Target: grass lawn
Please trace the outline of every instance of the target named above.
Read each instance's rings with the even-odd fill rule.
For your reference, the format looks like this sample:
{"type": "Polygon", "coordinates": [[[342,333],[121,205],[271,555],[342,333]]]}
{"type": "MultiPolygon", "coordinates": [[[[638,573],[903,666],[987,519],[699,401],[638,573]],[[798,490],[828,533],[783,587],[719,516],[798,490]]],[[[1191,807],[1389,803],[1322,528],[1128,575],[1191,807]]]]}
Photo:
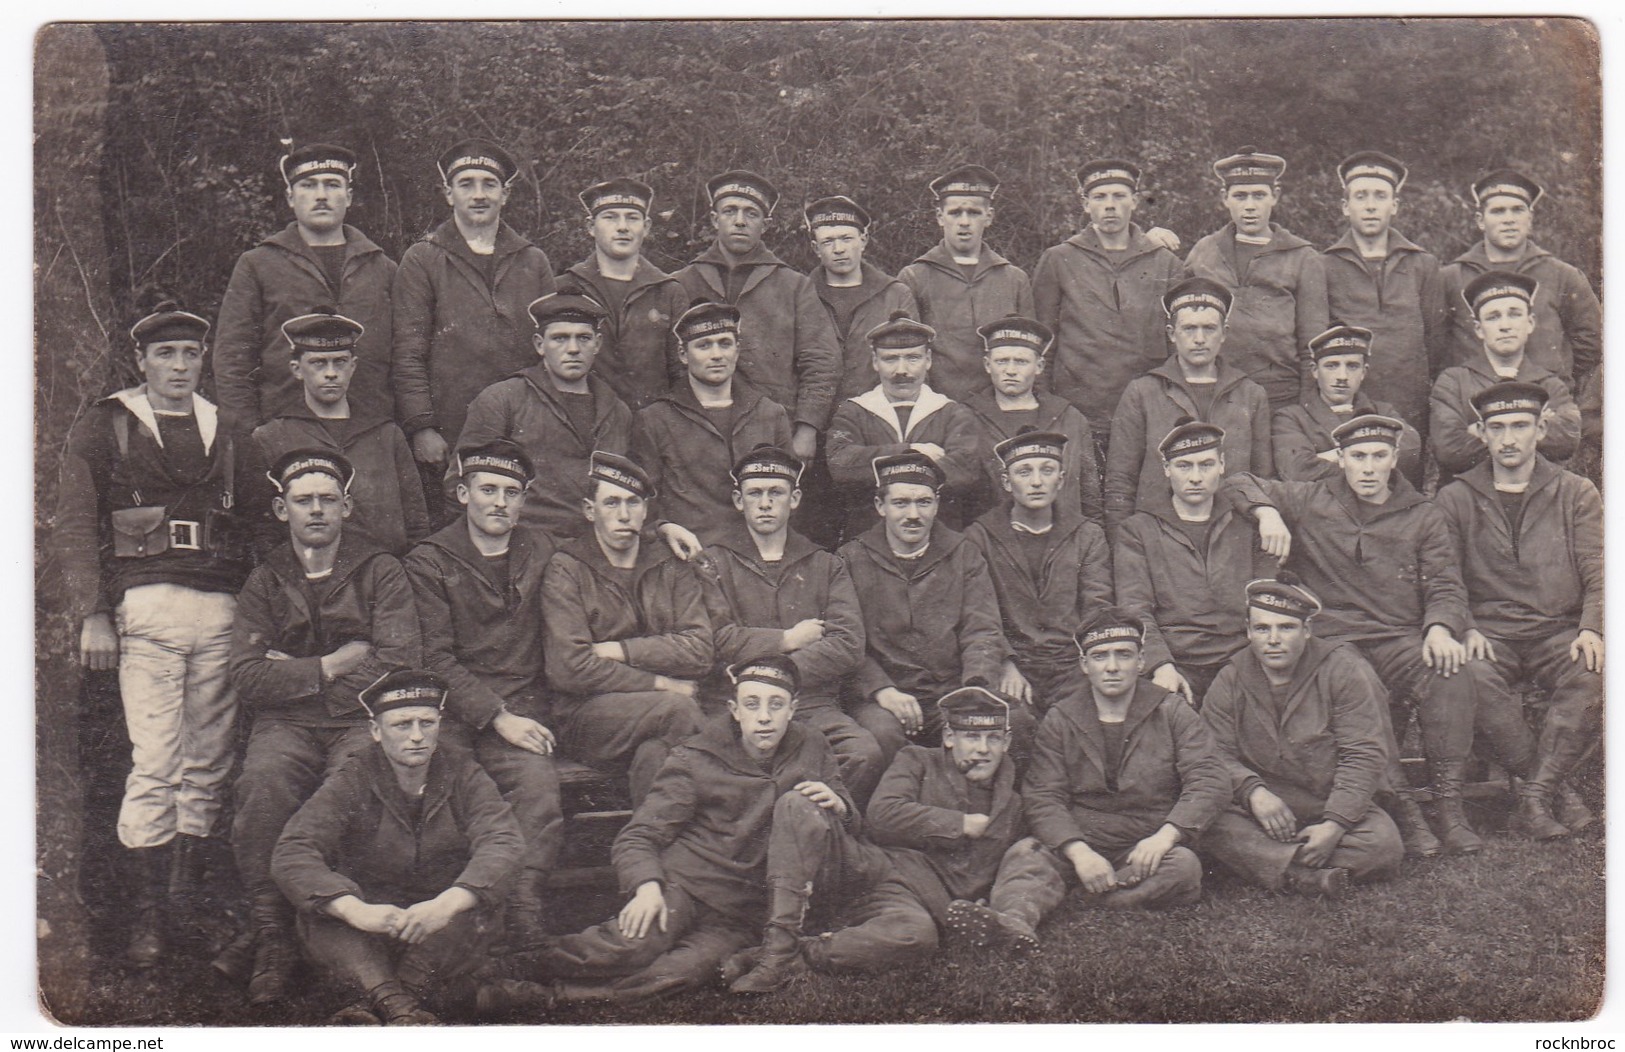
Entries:
{"type": "MultiPolygon", "coordinates": [[[[1604,839],[1595,835],[1546,846],[1494,835],[1481,856],[1412,863],[1394,883],[1360,888],[1338,904],[1278,897],[1212,874],[1200,905],[1163,914],[1127,915],[1088,911],[1070,899],[1042,929],[1042,949],[1025,960],[951,948],[918,967],[875,976],[811,976],[766,999],[743,1001],[717,988],[640,1006],[568,1006],[534,1022],[597,1024],[1064,1022],[1317,1022],[1571,1020],[1592,1016],[1602,1001],[1604,974],[1604,839]]],[[[210,1025],[320,1023],[345,1000],[337,991],[311,986],[293,1003],[270,1013],[249,1012],[240,989],[217,978],[207,967],[209,932],[177,947],[168,964],[148,972],[129,971],[118,960],[120,930],[109,930],[96,949],[89,1002],[58,1017],[74,1024],[210,1025]]],[[[621,903],[610,894],[580,897],[558,916],[560,928],[580,927],[612,913],[621,903]]]]}

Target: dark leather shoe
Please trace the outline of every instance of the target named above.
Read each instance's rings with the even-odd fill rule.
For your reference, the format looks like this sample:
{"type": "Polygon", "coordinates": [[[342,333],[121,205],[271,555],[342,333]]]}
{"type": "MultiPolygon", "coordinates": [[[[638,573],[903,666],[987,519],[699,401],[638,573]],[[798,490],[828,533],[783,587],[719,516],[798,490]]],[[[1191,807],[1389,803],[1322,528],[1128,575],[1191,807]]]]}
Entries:
{"type": "Polygon", "coordinates": [[[1282,889],[1299,895],[1334,900],[1340,899],[1348,890],[1350,883],[1349,871],[1344,868],[1314,868],[1292,862],[1286,872],[1282,889]]]}

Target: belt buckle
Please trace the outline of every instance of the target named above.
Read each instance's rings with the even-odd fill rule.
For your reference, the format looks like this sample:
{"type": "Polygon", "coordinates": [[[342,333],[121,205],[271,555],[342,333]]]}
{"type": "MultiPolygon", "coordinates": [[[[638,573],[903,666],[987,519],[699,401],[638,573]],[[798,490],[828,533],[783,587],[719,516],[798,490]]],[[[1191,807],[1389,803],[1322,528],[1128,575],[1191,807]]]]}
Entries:
{"type": "Polygon", "coordinates": [[[172,549],[201,551],[201,524],[196,521],[171,519],[168,524],[169,534],[169,544],[172,549]]]}

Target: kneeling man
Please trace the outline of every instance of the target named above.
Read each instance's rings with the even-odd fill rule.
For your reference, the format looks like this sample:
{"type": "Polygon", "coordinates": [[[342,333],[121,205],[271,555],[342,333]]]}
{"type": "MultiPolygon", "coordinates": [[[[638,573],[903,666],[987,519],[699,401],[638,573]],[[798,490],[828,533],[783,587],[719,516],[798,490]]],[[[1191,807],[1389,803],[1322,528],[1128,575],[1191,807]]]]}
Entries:
{"type": "Polygon", "coordinates": [[[419,1000],[446,1000],[446,981],[468,972],[485,958],[509,882],[519,868],[525,844],[514,816],[489,777],[466,751],[438,751],[441,715],[447,692],[446,682],[428,671],[399,670],[386,674],[360,693],[374,744],[339,768],[288,822],[272,857],[272,872],[280,888],[299,909],[299,934],[311,959],[367,993],[365,1001],[339,1012],[333,1023],[433,1024],[439,1020],[419,1000]]]}
{"type": "Polygon", "coordinates": [[[1215,677],[1203,710],[1231,778],[1234,803],[1216,819],[1204,840],[1204,851],[1248,880],[1266,888],[1336,898],[1354,881],[1383,880],[1396,874],[1404,852],[1396,824],[1372,800],[1384,783],[1389,761],[1384,713],[1387,691],[1357,649],[1313,639],[1310,623],[1322,603],[1284,570],[1276,580],[1252,581],[1247,587],[1249,646],[1215,677]]]}

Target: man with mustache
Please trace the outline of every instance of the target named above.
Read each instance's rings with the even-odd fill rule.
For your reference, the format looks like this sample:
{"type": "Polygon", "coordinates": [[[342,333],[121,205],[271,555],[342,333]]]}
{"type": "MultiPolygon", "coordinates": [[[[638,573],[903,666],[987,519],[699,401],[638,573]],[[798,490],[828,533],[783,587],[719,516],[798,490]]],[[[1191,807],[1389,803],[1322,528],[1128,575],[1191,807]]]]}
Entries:
{"type": "MultiPolygon", "coordinates": [[[[849,683],[854,697],[853,717],[874,736],[888,762],[909,742],[940,741],[941,715],[936,701],[961,685],[997,687],[1004,683],[1012,654],[1001,629],[996,594],[983,556],[975,546],[937,521],[938,495],[945,481],[941,470],[927,454],[909,450],[873,460],[874,508],[881,521],[839,550],[855,584],[866,633],[866,654],[849,683]]],[[[1029,705],[1015,705],[1011,718],[1018,734],[1030,730],[1035,721],[1029,705]]]]}
{"type": "Polygon", "coordinates": [[[324,450],[293,450],[272,467],[274,514],[288,526],[288,542],[272,550],[248,578],[239,596],[230,657],[231,680],[253,719],[236,791],[233,843],[239,875],[250,902],[256,954],[248,991],[250,1005],[273,1005],[287,998],[296,957],[289,904],[271,879],[271,856],[285,824],[321,784],[325,773],[372,744],[359,693],[390,669],[422,665],[421,632],[410,583],[399,562],[363,536],[343,529],[352,507],[347,492],[355,471],[344,458],[324,450]]]}
{"type": "Polygon", "coordinates": [[[1484,238],[1442,269],[1444,307],[1450,312],[1453,346],[1447,365],[1471,362],[1477,357],[1481,341],[1476,310],[1464,293],[1474,279],[1490,271],[1512,272],[1530,280],[1534,289],[1529,315],[1533,328],[1526,352],[1533,363],[1557,376],[1571,390],[1578,390],[1602,362],[1601,304],[1584,274],[1530,239],[1536,208],[1545,195],[1544,189],[1526,174],[1509,168],[1487,173],[1471,186],[1476,223],[1484,238]]]}
{"type": "Polygon", "coordinates": [[[435,526],[446,522],[446,499],[440,484],[453,443],[458,443],[471,402],[488,386],[532,364],[532,322],[527,305],[557,289],[553,269],[545,252],[508,226],[500,217],[521,170],[514,157],[495,143],[471,138],[451,146],[435,162],[452,216],[404,253],[393,286],[393,386],[396,417],[412,441],[435,526]]]}
{"type": "Polygon", "coordinates": [[[1599,740],[1604,700],[1602,501],[1593,483],[1552,464],[1537,451],[1550,422],[1545,410],[1551,394],[1543,385],[1516,381],[1495,384],[1474,395],[1475,434],[1488,448],[1489,460],[1474,467],[1440,490],[1436,501],[1450,528],[1466,584],[1473,623],[1465,638],[1469,653],[1482,656],[1495,669],[1490,688],[1505,697],[1508,684],[1528,679],[1551,692],[1545,721],[1526,767],[1513,770],[1523,778],[1510,828],[1533,839],[1552,840],[1579,832],[1595,821],[1581,799],[1564,781],[1599,740]]]}
{"type": "MultiPolygon", "coordinates": [[[[270,465],[295,448],[322,448],[342,455],[356,468],[350,495],[354,508],[348,529],[366,535],[397,557],[430,532],[420,478],[404,433],[387,415],[370,415],[348,397],[358,368],[356,350],[366,331],[359,321],[327,311],[318,311],[283,322],[282,333],[291,354],[289,367],[302,388],[302,404],[284,410],[252,432],[257,464],[270,465]]],[[[280,525],[267,515],[267,525],[280,534],[280,525]]]]}
{"type": "Polygon", "coordinates": [[[510,947],[520,948],[542,933],[545,913],[541,879],[557,860],[562,841],[563,819],[554,754],[557,742],[542,666],[543,611],[540,585],[555,545],[544,531],[521,525],[522,511],[534,475],[532,461],[517,444],[500,439],[479,447],[461,449],[453,459],[460,477],[454,492],[464,516],[415,546],[405,560],[423,633],[426,665],[448,683],[451,721],[441,726],[442,738],[459,746],[469,745],[513,809],[525,837],[524,860],[506,910],[510,947]]]}
{"type": "Polygon", "coordinates": [[[1388,403],[1374,401],[1364,394],[1373,374],[1373,346],[1377,336],[1369,329],[1338,323],[1309,342],[1310,374],[1314,386],[1295,404],[1276,410],[1271,426],[1275,469],[1283,480],[1302,481],[1335,477],[1339,472],[1336,446],[1330,432],[1345,421],[1359,415],[1376,414],[1404,420],[1406,425],[1397,450],[1398,468],[1414,486],[1422,483],[1421,439],[1414,426],[1388,403]]]}
{"type": "Polygon", "coordinates": [[[1471,359],[1442,371],[1433,387],[1431,397],[1430,445],[1440,469],[1441,487],[1454,477],[1488,458],[1488,450],[1472,426],[1478,421],[1471,402],[1475,396],[1496,383],[1511,381],[1539,384],[1547,393],[1546,424],[1538,447],[1542,457],[1561,466],[1578,448],[1582,416],[1569,387],[1560,376],[1538,363],[1527,351],[1537,328],[1535,305],[1541,295],[1535,279],[1526,274],[1508,271],[1489,271],[1476,276],[1463,290],[1464,304],[1470,309],[1480,348],[1471,359]]]}
{"type": "Polygon", "coordinates": [[[287,372],[283,324],[325,305],[362,326],[354,346],[353,405],[362,418],[392,419],[395,411],[390,382],[393,333],[391,292],[397,266],[368,236],[344,221],[356,200],[355,178],[360,167],[353,152],[336,144],[314,143],[291,149],[278,163],[293,221],[238,258],[220,304],[214,382],[221,407],[232,410],[247,431],[301,405],[300,381],[287,372]]]}

